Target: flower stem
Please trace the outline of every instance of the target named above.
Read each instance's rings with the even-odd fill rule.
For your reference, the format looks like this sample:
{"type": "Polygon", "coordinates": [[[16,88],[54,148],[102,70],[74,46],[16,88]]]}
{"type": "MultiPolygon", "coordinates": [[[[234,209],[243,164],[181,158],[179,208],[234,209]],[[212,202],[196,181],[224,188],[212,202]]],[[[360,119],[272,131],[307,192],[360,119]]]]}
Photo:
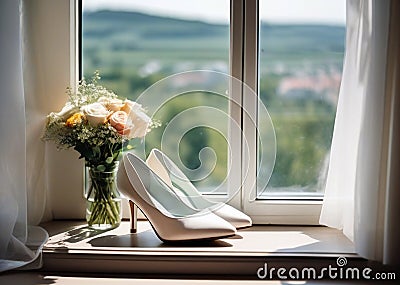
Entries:
{"type": "Polygon", "coordinates": [[[87,198],[89,204],[87,221],[90,226],[98,225],[99,226],[109,225],[114,228],[120,224],[121,214],[121,209],[119,196],[116,188],[115,177],[116,170],[110,172],[102,171],[98,171],[92,168],[89,169],[90,181],[90,185],[87,198]]]}

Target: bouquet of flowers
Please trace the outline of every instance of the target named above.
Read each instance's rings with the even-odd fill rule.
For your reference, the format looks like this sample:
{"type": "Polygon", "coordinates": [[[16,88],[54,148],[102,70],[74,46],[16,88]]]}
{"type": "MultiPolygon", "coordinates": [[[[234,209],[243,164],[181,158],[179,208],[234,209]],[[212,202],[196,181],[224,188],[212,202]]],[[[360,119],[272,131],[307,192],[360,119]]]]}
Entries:
{"type": "Polygon", "coordinates": [[[76,93],[71,88],[67,89],[69,100],[59,113],[50,113],[47,118],[47,122],[43,139],[53,141],[59,149],[72,148],[81,154],[79,158],[84,158],[89,171],[91,182],[87,197],[90,202],[90,207],[87,213],[87,219],[90,226],[94,224],[110,224],[114,227],[120,223],[120,203],[115,202],[116,197],[115,174],[118,158],[124,147],[129,147],[129,141],[134,138],[142,138],[156,125],[149,117],[141,105],[128,99],[123,100],[119,98],[111,91],[98,84],[100,78],[99,73],[95,72],[93,78],[88,82],[84,79],[80,81],[76,93]]]}

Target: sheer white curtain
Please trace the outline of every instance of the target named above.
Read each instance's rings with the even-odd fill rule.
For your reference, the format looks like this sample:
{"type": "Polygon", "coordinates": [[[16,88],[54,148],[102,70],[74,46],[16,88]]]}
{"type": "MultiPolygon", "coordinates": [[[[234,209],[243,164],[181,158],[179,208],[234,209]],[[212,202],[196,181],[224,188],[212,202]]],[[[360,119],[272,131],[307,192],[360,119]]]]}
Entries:
{"type": "Polygon", "coordinates": [[[22,11],[22,1],[12,0],[1,0],[0,5],[0,84],[1,88],[0,115],[0,227],[0,272],[23,266],[27,268],[34,268],[40,265],[40,257],[41,247],[47,239],[47,234],[41,227],[32,226],[39,223],[43,215],[45,199],[44,154],[44,144],[40,142],[40,136],[43,129],[44,118],[43,114],[38,116],[37,107],[40,103],[33,97],[34,89],[32,77],[35,73],[35,69],[30,69],[29,58],[24,57],[24,35],[22,11]]]}
{"type": "Polygon", "coordinates": [[[398,146],[394,145],[393,131],[398,132],[393,126],[394,98],[396,92],[389,88],[388,82],[397,73],[392,69],[388,69],[388,63],[395,58],[388,59],[388,54],[398,54],[398,44],[389,44],[396,34],[393,24],[397,20],[393,17],[394,11],[390,10],[390,5],[398,5],[388,0],[347,0],[347,28],[345,61],[333,137],[330,162],[324,200],[320,220],[321,224],[341,229],[354,242],[357,253],[366,258],[387,263],[396,263],[400,259],[390,253],[396,246],[393,237],[399,237],[398,231],[393,226],[392,210],[400,208],[399,202],[388,197],[398,197],[398,184],[388,181],[389,173],[396,167],[393,153],[398,153],[398,146]]]}

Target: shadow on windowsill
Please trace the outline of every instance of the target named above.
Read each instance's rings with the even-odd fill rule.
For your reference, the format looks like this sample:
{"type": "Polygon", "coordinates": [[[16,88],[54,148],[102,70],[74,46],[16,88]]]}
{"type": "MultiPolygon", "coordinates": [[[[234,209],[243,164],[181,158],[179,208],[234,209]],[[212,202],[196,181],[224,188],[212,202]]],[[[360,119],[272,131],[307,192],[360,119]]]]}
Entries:
{"type": "Polygon", "coordinates": [[[151,248],[186,247],[232,247],[232,244],[225,241],[220,240],[204,241],[191,241],[183,242],[165,243],[160,240],[156,235],[153,230],[149,230],[135,234],[119,235],[110,235],[94,238],[87,243],[91,244],[94,247],[120,247],[151,248]]]}
{"type": "Polygon", "coordinates": [[[50,239],[47,243],[47,245],[59,245],[67,243],[77,243],[89,238],[91,238],[97,236],[113,229],[94,229],[88,226],[79,226],[79,227],[69,230],[63,233],[61,238],[55,239],[57,240],[53,243],[50,237],[50,239]]]}

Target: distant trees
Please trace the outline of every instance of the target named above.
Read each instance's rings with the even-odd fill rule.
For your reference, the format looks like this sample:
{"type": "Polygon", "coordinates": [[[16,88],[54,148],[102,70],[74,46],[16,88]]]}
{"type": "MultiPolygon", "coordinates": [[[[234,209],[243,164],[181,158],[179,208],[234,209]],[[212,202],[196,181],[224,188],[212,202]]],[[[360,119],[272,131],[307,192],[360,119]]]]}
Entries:
{"type": "MultiPolygon", "coordinates": [[[[330,147],[335,114],[335,98],[323,98],[311,90],[301,90],[301,96],[283,96],[277,92],[282,79],[299,72],[327,72],[332,69],[340,70],[344,51],[344,27],[309,25],[271,25],[263,23],[260,30],[260,66],[262,67],[259,91],[260,98],[269,110],[276,130],[277,146],[277,154],[274,172],[269,184],[273,187],[287,187],[294,186],[309,187],[309,191],[315,190],[321,167],[330,147]]],[[[101,11],[83,14],[83,71],[89,78],[94,70],[100,70],[103,84],[121,96],[134,100],[146,89],[159,80],[173,73],[196,69],[208,69],[227,71],[229,64],[229,25],[217,25],[200,22],[160,17],[131,12],[101,11]],[[149,70],[143,72],[144,66],[154,63],[149,70]]],[[[198,184],[207,187],[221,183],[225,178],[227,170],[227,143],[223,137],[212,129],[200,127],[188,131],[181,141],[179,147],[180,157],[184,165],[192,170],[200,167],[199,152],[205,147],[212,147],[219,157],[214,170],[210,176],[208,185],[198,184]]],[[[161,127],[155,130],[146,137],[146,147],[160,147],[161,137],[167,124],[179,113],[194,106],[209,105],[228,110],[227,104],[208,94],[195,94],[173,100],[163,106],[156,118],[162,122],[161,127]]],[[[175,147],[173,139],[162,147],[175,147]]]]}

